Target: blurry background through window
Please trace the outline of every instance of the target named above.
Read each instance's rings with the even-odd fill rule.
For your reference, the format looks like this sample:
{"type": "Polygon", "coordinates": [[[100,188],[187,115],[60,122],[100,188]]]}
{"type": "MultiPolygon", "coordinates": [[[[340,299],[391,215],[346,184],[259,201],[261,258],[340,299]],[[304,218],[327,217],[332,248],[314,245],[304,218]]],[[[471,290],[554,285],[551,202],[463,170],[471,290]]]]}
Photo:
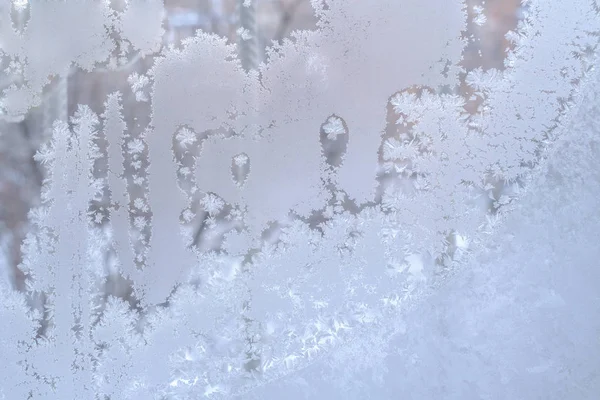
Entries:
{"type": "MultiPolygon", "coordinates": [[[[44,89],[43,103],[30,111],[22,121],[12,121],[0,118],[1,130],[6,134],[0,135],[0,264],[3,277],[17,288],[23,288],[23,277],[17,266],[21,260],[20,245],[28,229],[27,212],[39,202],[40,189],[44,178],[43,170],[33,156],[41,144],[49,139],[52,121],[57,119],[66,121],[74,112],[78,104],[86,104],[100,114],[107,95],[117,90],[122,93],[126,120],[137,122],[128,126],[145,126],[149,117],[147,101],[149,87],[144,81],[144,74],[153,63],[153,58],[134,55],[128,59],[112,59],[119,67],[97,68],[90,72],[73,68],[66,77],[58,77],[44,89]]],[[[201,31],[215,33],[242,47],[251,47],[245,53],[255,65],[265,60],[267,46],[284,41],[294,30],[310,30],[315,28],[317,20],[309,0],[257,0],[253,2],[254,13],[245,21],[243,0],[165,0],[164,46],[181,46],[182,41],[201,31]]],[[[502,69],[505,55],[510,42],[504,37],[508,31],[515,29],[523,11],[519,0],[468,0],[469,25],[464,38],[472,38],[464,55],[463,66],[469,70],[477,67],[502,69]]],[[[29,14],[25,0],[21,8],[13,8],[11,12],[13,27],[24,27],[29,14]]],[[[18,74],[0,74],[0,91],[19,78],[18,74]]],[[[10,71],[9,65],[2,64],[2,69],[10,71]]],[[[119,1],[113,1],[115,8],[119,7],[119,1]]],[[[0,7],[7,7],[5,2],[0,7]]]]}

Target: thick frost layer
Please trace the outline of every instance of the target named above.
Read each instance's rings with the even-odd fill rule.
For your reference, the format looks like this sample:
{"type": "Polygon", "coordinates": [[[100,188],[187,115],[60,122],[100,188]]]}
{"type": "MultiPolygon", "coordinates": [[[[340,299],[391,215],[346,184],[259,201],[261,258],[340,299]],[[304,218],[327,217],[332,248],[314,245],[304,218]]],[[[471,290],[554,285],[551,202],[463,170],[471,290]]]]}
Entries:
{"type": "Polygon", "coordinates": [[[600,153],[600,75],[596,72],[569,127],[571,131],[554,148],[550,159],[531,185],[527,194],[484,250],[472,255],[456,274],[435,289],[419,304],[399,317],[391,340],[387,342],[375,331],[333,356],[282,381],[270,384],[247,398],[276,399],[284,392],[289,399],[488,399],[596,399],[600,390],[600,307],[598,288],[600,284],[599,245],[600,171],[596,165],[600,153]]]}
{"type": "Polygon", "coordinates": [[[590,119],[597,81],[582,101],[578,88],[594,59],[600,26],[597,2],[528,1],[529,17],[509,37],[514,47],[507,57],[505,70],[464,70],[460,64],[467,43],[465,23],[485,24],[480,9],[470,21],[460,0],[354,1],[312,1],[319,19],[318,30],[299,32],[269,50],[269,61],[246,72],[233,45],[222,38],[202,32],[176,46],[160,49],[162,10],[160,2],[130,1],[119,10],[115,2],[31,2],[27,24],[20,33],[11,26],[9,7],[2,8],[2,54],[22,77],[3,94],[3,113],[16,119],[36,103],[49,78],[76,66],[89,70],[123,63],[135,50],[138,58],[154,54],[148,74],[131,73],[127,82],[147,119],[131,121],[121,92],[111,93],[101,107],[80,104],[68,121],[55,121],[52,138],[35,158],[48,169],[40,207],[31,212],[32,231],[23,244],[26,294],[1,286],[0,316],[11,323],[0,330],[0,387],[7,398],[131,398],[148,399],[247,396],[252,390],[282,380],[293,395],[304,395],[295,385],[307,381],[314,398],[364,398],[393,398],[396,385],[413,398],[516,396],[530,389],[549,390],[551,378],[562,391],[579,386],[583,397],[597,382],[595,364],[577,364],[585,352],[593,353],[592,334],[559,324],[589,327],[574,306],[588,302],[593,324],[598,321],[591,290],[599,275],[588,262],[598,248],[587,242],[599,232],[593,219],[599,183],[591,165],[598,130],[590,119]],[[553,153],[545,181],[528,184],[556,138],[563,137],[564,154],[553,153]],[[388,361],[392,378],[380,388],[355,377],[367,370],[381,381],[388,361]],[[107,289],[107,279],[120,279],[132,287],[128,296],[113,296],[107,289]],[[585,276],[566,274],[576,260],[585,276]],[[480,328],[484,320],[497,325],[493,332],[480,328]],[[573,116],[571,108],[582,103],[588,107],[573,116]],[[507,216],[509,222],[499,231],[494,228],[507,216]],[[116,47],[114,36],[128,44],[116,47]],[[422,292],[433,292],[420,304],[422,292]]]}

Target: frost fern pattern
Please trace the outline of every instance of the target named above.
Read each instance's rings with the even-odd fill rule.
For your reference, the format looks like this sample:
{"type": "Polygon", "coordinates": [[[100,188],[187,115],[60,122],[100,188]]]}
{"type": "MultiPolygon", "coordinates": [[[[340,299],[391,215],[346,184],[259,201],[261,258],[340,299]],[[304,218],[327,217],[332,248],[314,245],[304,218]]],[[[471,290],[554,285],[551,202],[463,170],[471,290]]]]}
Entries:
{"type": "MultiPolygon", "coordinates": [[[[110,93],[99,107],[81,103],[67,121],[55,121],[50,141],[35,156],[47,172],[40,206],[30,212],[32,230],[21,247],[27,287],[21,292],[0,283],[0,318],[8,322],[0,331],[0,394],[9,399],[140,399],[229,398],[293,374],[321,358],[383,346],[393,334],[404,328],[397,316],[487,242],[520,197],[555,139],[565,133],[570,108],[577,104],[579,86],[594,59],[600,31],[599,6],[594,0],[580,0],[577,7],[558,0],[527,0],[528,15],[509,37],[512,46],[502,70],[464,69],[462,62],[468,44],[467,26],[487,23],[481,7],[471,14],[460,0],[401,1],[384,0],[373,3],[361,1],[312,1],[319,29],[299,32],[267,49],[268,60],[256,69],[244,69],[235,46],[217,35],[199,32],[178,46],[161,46],[163,5],[155,1],[131,1],[123,10],[115,9],[107,2],[30,2],[28,23],[20,34],[10,27],[11,6],[0,8],[3,46],[0,53],[20,67],[24,79],[1,94],[1,109],[6,118],[17,119],[41,102],[48,75],[62,75],[72,67],[89,71],[116,68],[134,52],[152,61],[146,73],[129,75],[126,86],[110,93]],[[70,50],[47,44],[54,57],[35,52],[52,30],[76,37],[70,50]],[[132,123],[123,99],[129,91],[146,117],[132,123]],[[126,297],[106,290],[112,278],[128,284],[126,297]],[[82,19],[72,26],[51,26],[49,17],[82,19]],[[116,46],[113,35],[128,45],[116,46]]],[[[348,369],[372,367],[357,362],[348,369]]]]}

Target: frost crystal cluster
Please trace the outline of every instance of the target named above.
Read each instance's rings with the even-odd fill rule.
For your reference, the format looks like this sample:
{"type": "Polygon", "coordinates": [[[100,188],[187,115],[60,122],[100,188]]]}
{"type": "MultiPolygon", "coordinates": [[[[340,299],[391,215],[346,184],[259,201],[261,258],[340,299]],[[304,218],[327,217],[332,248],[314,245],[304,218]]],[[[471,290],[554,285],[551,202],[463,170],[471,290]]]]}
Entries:
{"type": "MultiPolygon", "coordinates": [[[[158,0],[101,1],[0,1],[0,54],[4,76],[18,76],[0,94],[0,118],[15,122],[44,103],[49,88],[74,71],[92,76],[119,70],[142,58],[148,68],[128,75],[97,104],[83,102],[52,119],[47,140],[34,159],[46,169],[40,204],[30,211],[31,230],[22,244],[23,289],[0,280],[0,399],[58,399],[341,398],[373,399],[412,398],[584,398],[600,391],[600,364],[585,357],[600,357],[600,313],[597,296],[588,298],[596,336],[556,327],[556,337],[533,338],[538,330],[525,326],[529,320],[547,330],[563,321],[590,330],[564,308],[585,303],[571,292],[561,297],[559,277],[569,285],[581,284],[587,296],[600,284],[599,271],[585,264],[599,253],[582,249],[600,227],[597,205],[600,169],[588,160],[599,150],[597,49],[600,38],[600,4],[595,0],[522,0],[522,22],[505,36],[509,47],[502,68],[466,67],[464,57],[477,40],[472,31],[489,23],[484,6],[460,0],[311,0],[318,25],[267,47],[265,62],[248,65],[240,51],[254,43],[251,25],[238,27],[239,46],[221,36],[200,30],[177,46],[164,44],[165,4],[158,0]],[[484,337],[477,334],[483,321],[494,319],[498,329],[484,337]],[[590,280],[568,279],[567,265],[576,276],[580,264],[590,280]],[[565,203],[572,204],[580,229],[570,221],[565,203]],[[112,281],[128,287],[124,292],[110,290],[112,281]],[[504,347],[513,325],[515,335],[508,350],[504,347]],[[556,321],[547,309],[560,307],[556,321]],[[123,97],[136,100],[131,111],[123,97]]],[[[254,1],[237,5],[249,14],[254,1]]]]}

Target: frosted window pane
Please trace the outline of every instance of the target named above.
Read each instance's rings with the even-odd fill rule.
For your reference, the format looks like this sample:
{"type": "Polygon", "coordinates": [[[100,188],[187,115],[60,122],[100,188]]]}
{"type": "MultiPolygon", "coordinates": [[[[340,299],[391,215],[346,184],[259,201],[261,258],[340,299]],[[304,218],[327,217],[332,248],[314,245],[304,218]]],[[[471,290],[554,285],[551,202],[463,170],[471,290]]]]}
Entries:
{"type": "Polygon", "coordinates": [[[376,398],[591,398],[600,391],[598,374],[600,311],[597,306],[599,231],[597,150],[600,81],[597,73],[600,8],[595,0],[561,1],[396,0],[366,1],[316,0],[179,0],[49,1],[6,0],[0,3],[0,320],[0,398],[19,399],[376,398]]]}

